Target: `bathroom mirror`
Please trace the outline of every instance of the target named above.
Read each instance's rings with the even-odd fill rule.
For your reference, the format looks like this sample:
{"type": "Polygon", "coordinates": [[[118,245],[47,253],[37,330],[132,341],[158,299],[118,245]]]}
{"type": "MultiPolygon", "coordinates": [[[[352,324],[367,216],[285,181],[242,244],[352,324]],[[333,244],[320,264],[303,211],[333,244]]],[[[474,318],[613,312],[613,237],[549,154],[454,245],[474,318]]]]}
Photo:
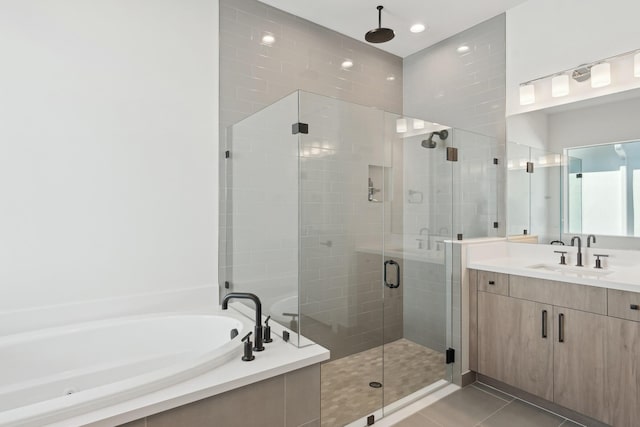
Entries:
{"type": "Polygon", "coordinates": [[[509,240],[524,243],[539,243],[548,244],[555,240],[560,240],[561,234],[562,154],[556,153],[510,141],[507,145],[507,203],[508,207],[507,234],[509,240]]]}
{"type": "MultiPolygon", "coordinates": [[[[531,206],[531,215],[528,221],[522,212],[527,212],[521,199],[524,193],[530,194],[531,199],[547,204],[547,212],[559,212],[562,216],[547,223],[552,231],[546,239],[538,238],[538,243],[549,244],[552,238],[568,243],[572,236],[594,234],[597,239],[596,247],[618,249],[640,249],[640,240],[636,233],[635,208],[637,204],[633,192],[633,171],[638,163],[640,138],[640,124],[631,112],[640,111],[640,90],[634,89],[514,115],[507,117],[507,131],[509,140],[532,148],[562,155],[562,166],[553,168],[560,171],[560,185],[547,186],[546,194],[534,191],[536,172],[541,169],[535,166],[531,181],[523,178],[523,170],[508,169],[508,234],[510,241],[522,236],[527,224],[529,235],[537,235],[536,227],[544,226],[533,212],[543,212],[531,206]],[[527,184],[532,186],[527,193],[527,184]]],[[[513,143],[508,143],[509,161],[522,160],[525,154],[518,152],[513,143]]],[[[548,176],[548,184],[556,179],[548,176]]],[[[554,178],[559,176],[553,171],[554,178]]]]}
{"type": "Polygon", "coordinates": [[[571,234],[590,234],[608,236],[640,236],[640,140],[571,148],[566,150],[570,160],[567,166],[567,231],[571,234]]]}

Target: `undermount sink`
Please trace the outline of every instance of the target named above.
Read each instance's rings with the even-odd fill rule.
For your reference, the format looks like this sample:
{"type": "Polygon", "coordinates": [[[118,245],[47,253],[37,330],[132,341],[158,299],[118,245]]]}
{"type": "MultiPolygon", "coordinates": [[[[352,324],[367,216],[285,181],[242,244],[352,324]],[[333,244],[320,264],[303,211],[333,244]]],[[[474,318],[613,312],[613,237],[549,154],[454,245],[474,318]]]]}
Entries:
{"type": "Polygon", "coordinates": [[[555,264],[535,264],[526,267],[528,268],[559,273],[566,275],[577,277],[592,278],[599,278],[611,274],[611,271],[601,270],[594,269],[590,267],[578,267],[555,264]]]}

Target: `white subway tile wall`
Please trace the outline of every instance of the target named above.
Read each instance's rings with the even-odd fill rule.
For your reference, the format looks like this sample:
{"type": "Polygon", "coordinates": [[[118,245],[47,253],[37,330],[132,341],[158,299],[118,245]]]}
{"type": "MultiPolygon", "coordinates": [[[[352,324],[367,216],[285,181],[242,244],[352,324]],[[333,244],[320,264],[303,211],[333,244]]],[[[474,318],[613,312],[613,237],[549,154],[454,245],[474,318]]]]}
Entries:
{"type": "Polygon", "coordinates": [[[419,117],[427,117],[433,121],[457,128],[475,132],[496,138],[501,142],[505,142],[506,69],[505,14],[501,14],[432,46],[407,57],[404,61],[404,114],[419,117]],[[461,53],[456,49],[464,44],[470,49],[461,53]]]}
{"type": "MultiPolygon", "coordinates": [[[[342,35],[313,23],[253,0],[220,0],[220,117],[221,141],[229,141],[228,128],[298,89],[399,113],[402,109],[402,59],[369,45],[342,35]],[[347,57],[355,64],[348,70],[342,68],[342,63],[347,57]],[[266,33],[274,37],[273,43],[262,42],[266,33]]],[[[220,282],[228,279],[231,260],[226,259],[227,246],[226,235],[232,225],[228,216],[225,192],[220,193],[220,241],[219,248],[220,282]]],[[[248,175],[256,181],[264,180],[269,183],[264,162],[248,175]]],[[[283,144],[279,138],[270,139],[265,135],[260,135],[253,144],[283,144]]],[[[344,184],[338,175],[326,184],[336,189],[344,184]]],[[[263,222],[265,227],[277,231],[278,222],[263,222]]],[[[225,182],[225,166],[220,168],[220,182],[225,182]]],[[[246,260],[248,255],[235,253],[236,260],[246,260]]],[[[310,192],[303,197],[318,199],[319,195],[310,192]]],[[[262,238],[256,233],[252,241],[257,244],[262,238]]],[[[344,233],[345,229],[333,230],[334,234],[344,233]]],[[[283,132],[291,132],[289,123],[283,132]]],[[[221,151],[227,150],[226,144],[221,144],[221,151]]],[[[256,273],[268,267],[257,267],[256,273]]],[[[257,259],[253,252],[253,266],[257,259]]],[[[321,185],[319,180],[310,185],[321,185]]],[[[297,209],[289,214],[297,215],[297,209]]],[[[317,213],[306,211],[310,216],[317,213]]],[[[310,150],[323,148],[313,146],[310,150]]],[[[223,154],[220,161],[225,162],[223,154]]],[[[267,165],[273,168],[275,163],[267,165]]]]}
{"type": "Polygon", "coordinates": [[[402,111],[402,59],[365,43],[345,36],[311,22],[253,0],[220,0],[220,111],[222,129],[233,124],[298,89],[399,113],[402,111]],[[261,40],[265,34],[273,35],[275,41],[269,45],[261,40]],[[342,62],[348,58],[353,62],[353,67],[346,69],[342,68],[342,62]],[[394,76],[395,80],[387,80],[387,76],[394,76]]]}

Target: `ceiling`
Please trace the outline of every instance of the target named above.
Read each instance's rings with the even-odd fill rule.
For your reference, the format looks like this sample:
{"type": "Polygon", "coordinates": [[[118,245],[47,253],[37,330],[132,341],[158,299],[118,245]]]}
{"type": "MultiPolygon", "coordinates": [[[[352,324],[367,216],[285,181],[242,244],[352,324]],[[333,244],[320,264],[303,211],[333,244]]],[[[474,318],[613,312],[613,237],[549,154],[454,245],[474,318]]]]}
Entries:
{"type": "Polygon", "coordinates": [[[259,0],[262,2],[313,22],[358,40],[364,41],[364,33],[379,26],[377,5],[385,6],[382,12],[382,27],[393,28],[396,35],[394,39],[386,43],[374,44],[374,46],[403,58],[502,13],[527,0],[314,0],[259,0]],[[427,28],[424,32],[415,34],[408,30],[415,23],[423,23],[427,28]]]}

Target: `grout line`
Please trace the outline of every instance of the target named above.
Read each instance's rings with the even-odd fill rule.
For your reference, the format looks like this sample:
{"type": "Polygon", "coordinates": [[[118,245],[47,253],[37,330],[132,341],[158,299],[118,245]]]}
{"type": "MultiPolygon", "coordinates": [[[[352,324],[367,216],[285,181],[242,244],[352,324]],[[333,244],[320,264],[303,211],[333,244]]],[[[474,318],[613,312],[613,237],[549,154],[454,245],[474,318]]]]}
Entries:
{"type": "Polygon", "coordinates": [[[559,427],[569,421],[577,424],[582,425],[559,414],[528,401],[499,390],[487,384],[480,383],[487,387],[501,392],[502,393],[512,397],[513,401],[518,400],[524,403],[537,408],[543,411],[554,415],[562,419],[564,421],[557,427],[559,427]]]}
{"type": "MultiPolygon", "coordinates": [[[[490,418],[495,415],[511,403],[512,402],[508,402],[501,407],[482,420],[476,424],[474,425],[476,426],[480,426],[482,423],[490,418]]],[[[503,400],[503,401],[505,400],[501,399],[499,400],[503,400]]]]}
{"type": "Polygon", "coordinates": [[[430,418],[426,415],[421,413],[421,411],[417,411],[419,412],[415,412],[418,414],[424,418],[425,418],[430,422],[440,427],[444,427],[443,425],[436,421],[430,418]]]}
{"type": "MultiPolygon", "coordinates": [[[[516,398],[512,396],[507,394],[508,393],[502,393],[512,397],[512,399],[513,400],[509,401],[494,394],[488,391],[475,386],[472,384],[471,386],[475,388],[475,389],[485,393],[489,395],[505,402],[510,403],[516,398]]],[[[499,391],[498,390],[491,387],[493,389],[497,391],[499,391]]]]}

